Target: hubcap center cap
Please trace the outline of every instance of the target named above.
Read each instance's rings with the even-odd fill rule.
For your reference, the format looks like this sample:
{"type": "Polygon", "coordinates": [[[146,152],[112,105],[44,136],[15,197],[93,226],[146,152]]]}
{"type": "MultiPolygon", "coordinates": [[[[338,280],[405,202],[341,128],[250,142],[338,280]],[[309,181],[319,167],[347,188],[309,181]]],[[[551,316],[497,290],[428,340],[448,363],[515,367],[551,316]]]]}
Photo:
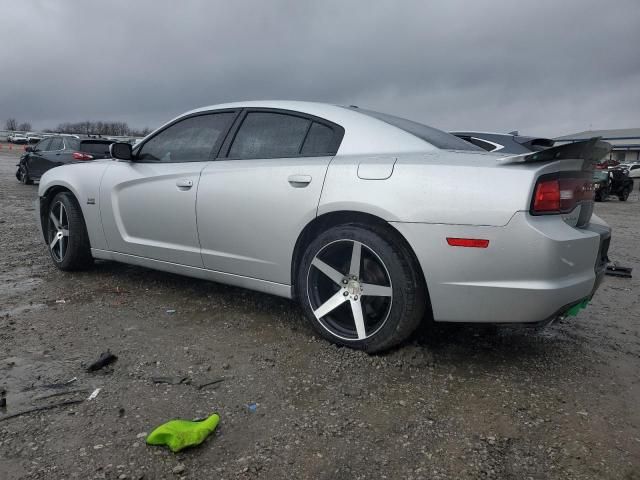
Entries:
{"type": "Polygon", "coordinates": [[[347,285],[346,288],[350,295],[358,295],[361,293],[361,289],[360,282],[357,280],[350,280],[347,285]]]}
{"type": "Polygon", "coordinates": [[[58,231],[56,235],[58,239],[61,239],[63,237],[63,233],[62,231],[58,231]]]}

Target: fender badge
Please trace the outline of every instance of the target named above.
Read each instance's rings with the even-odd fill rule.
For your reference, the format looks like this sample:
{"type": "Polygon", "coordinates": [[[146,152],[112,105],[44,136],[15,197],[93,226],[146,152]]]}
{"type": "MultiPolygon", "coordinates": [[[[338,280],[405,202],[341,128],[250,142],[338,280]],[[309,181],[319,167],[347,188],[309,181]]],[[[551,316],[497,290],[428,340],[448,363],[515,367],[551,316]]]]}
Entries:
{"type": "Polygon", "coordinates": [[[87,200],[87,204],[92,205],[96,204],[95,203],[95,198],[88,198],[87,200]]]}

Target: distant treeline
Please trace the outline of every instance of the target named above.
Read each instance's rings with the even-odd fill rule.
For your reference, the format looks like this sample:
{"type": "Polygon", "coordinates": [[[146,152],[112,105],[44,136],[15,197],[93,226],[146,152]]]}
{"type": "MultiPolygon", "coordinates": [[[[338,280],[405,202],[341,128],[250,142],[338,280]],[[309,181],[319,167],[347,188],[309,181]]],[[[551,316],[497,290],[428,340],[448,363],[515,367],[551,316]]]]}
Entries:
{"type": "MultiPolygon", "coordinates": [[[[87,134],[109,135],[118,136],[130,136],[139,137],[146,136],[152,129],[146,128],[141,130],[130,128],[126,122],[85,121],[73,123],[69,122],[59,124],[55,129],[44,129],[43,132],[50,133],[87,134]]],[[[9,131],[30,131],[32,128],[30,122],[19,123],[15,118],[8,118],[5,123],[5,128],[9,131]]]]}
{"type": "Polygon", "coordinates": [[[126,122],[85,121],[73,123],[68,122],[59,124],[55,129],[45,129],[44,132],[68,133],[83,134],[94,134],[120,136],[133,136],[140,137],[145,136],[152,131],[148,127],[141,130],[130,128],[126,122]]]}

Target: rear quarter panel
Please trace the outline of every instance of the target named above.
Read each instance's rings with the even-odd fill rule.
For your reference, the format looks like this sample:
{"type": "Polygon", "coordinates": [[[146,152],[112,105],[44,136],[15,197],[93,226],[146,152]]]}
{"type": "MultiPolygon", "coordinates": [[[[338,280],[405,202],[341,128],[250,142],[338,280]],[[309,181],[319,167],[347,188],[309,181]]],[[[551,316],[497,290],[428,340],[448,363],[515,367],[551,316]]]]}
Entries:
{"type": "Polygon", "coordinates": [[[439,151],[398,155],[390,178],[378,180],[363,179],[358,177],[358,165],[371,157],[363,156],[337,156],[330,165],[319,206],[318,214],[344,210],[360,211],[374,215],[391,222],[411,222],[441,224],[504,226],[517,211],[528,210],[536,178],[543,173],[560,170],[581,169],[582,161],[568,161],[537,164],[501,165],[498,160],[505,155],[469,152],[439,151]]]}

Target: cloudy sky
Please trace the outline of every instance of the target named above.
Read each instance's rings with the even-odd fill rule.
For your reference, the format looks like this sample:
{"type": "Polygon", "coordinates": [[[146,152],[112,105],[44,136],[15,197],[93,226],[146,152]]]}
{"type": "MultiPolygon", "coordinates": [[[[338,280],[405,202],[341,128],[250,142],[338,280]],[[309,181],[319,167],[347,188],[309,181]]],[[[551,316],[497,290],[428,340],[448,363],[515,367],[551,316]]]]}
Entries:
{"type": "Polygon", "coordinates": [[[507,0],[377,1],[363,0],[147,1],[21,0],[3,6],[0,33],[0,126],[9,117],[31,122],[34,128],[53,127],[63,121],[100,120],[126,121],[133,127],[156,127],[178,114],[195,107],[231,101],[255,99],[295,99],[357,105],[411,118],[443,129],[475,129],[555,136],[588,129],[640,127],[640,2],[636,0],[507,0]]]}

